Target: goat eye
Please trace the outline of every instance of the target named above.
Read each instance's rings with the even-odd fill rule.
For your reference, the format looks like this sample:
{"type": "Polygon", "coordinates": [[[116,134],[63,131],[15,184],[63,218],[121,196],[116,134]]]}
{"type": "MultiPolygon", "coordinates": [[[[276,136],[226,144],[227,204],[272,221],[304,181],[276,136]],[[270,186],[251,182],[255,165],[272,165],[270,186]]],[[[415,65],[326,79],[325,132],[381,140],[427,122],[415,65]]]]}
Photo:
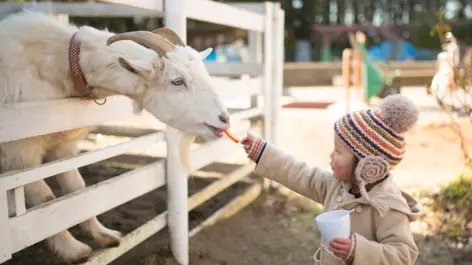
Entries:
{"type": "Polygon", "coordinates": [[[172,84],[176,86],[180,86],[180,85],[184,84],[184,83],[183,79],[176,79],[172,81],[172,84]]]}

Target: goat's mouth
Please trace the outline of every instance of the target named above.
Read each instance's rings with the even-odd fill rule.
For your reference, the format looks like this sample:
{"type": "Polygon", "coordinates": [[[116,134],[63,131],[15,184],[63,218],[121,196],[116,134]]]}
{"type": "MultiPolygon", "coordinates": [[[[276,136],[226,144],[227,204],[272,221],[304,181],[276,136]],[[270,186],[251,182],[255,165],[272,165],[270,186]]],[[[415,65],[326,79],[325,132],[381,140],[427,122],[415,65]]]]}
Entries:
{"type": "Polygon", "coordinates": [[[219,128],[208,124],[207,123],[203,123],[213,132],[214,135],[218,137],[222,137],[224,133],[224,129],[219,128]]]}

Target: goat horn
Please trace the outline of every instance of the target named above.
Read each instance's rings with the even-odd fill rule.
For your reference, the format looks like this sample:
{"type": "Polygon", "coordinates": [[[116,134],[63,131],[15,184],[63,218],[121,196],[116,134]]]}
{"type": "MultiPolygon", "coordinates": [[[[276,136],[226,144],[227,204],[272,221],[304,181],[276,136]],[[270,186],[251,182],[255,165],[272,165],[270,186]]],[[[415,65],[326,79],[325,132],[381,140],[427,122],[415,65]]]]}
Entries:
{"type": "Polygon", "coordinates": [[[173,44],[177,46],[177,45],[182,46],[186,46],[182,40],[174,31],[169,28],[168,28],[162,27],[164,28],[159,28],[152,31],[154,33],[168,40],[173,44]]]}
{"type": "Polygon", "coordinates": [[[115,42],[122,40],[131,40],[136,42],[148,48],[153,50],[158,53],[161,57],[166,55],[166,53],[175,50],[175,46],[168,40],[160,36],[148,31],[134,31],[132,32],[127,32],[114,35],[108,38],[107,45],[110,45],[115,42]]]}

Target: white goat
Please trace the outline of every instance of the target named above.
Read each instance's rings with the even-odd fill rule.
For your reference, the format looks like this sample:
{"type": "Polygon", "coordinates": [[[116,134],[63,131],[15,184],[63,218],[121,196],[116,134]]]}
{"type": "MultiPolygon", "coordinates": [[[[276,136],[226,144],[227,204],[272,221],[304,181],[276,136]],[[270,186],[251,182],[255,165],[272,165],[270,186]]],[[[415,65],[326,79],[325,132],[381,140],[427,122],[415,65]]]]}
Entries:
{"type": "MultiPolygon", "coordinates": [[[[208,55],[208,50],[200,53],[185,45],[175,33],[168,29],[162,28],[151,32],[145,31],[116,34],[86,26],[79,27],[60,23],[51,16],[30,12],[24,12],[6,17],[0,24],[0,104],[6,104],[76,97],[90,97],[101,99],[115,95],[123,95],[133,99],[139,109],[145,109],[161,121],[186,133],[202,136],[207,139],[222,136],[222,130],[229,128],[229,120],[227,112],[213,88],[211,79],[204,66],[202,59],[208,55]],[[72,48],[69,54],[69,42],[72,48]],[[74,58],[78,60],[74,66],[74,58]]],[[[72,130],[18,140],[0,144],[0,173],[32,167],[48,161],[70,157],[77,154],[76,142],[88,134],[90,128],[81,128],[72,130]]],[[[92,252],[90,247],[74,238],[69,232],[65,230],[47,239],[48,246],[67,262],[80,262],[88,259],[92,252]]],[[[94,217],[80,224],[81,228],[90,235],[103,247],[116,246],[120,244],[121,233],[105,227],[94,217]]],[[[24,186],[28,207],[41,204],[55,198],[49,186],[42,180],[24,186]]],[[[65,194],[85,188],[85,184],[78,170],[73,170],[55,176],[65,194]]]]}

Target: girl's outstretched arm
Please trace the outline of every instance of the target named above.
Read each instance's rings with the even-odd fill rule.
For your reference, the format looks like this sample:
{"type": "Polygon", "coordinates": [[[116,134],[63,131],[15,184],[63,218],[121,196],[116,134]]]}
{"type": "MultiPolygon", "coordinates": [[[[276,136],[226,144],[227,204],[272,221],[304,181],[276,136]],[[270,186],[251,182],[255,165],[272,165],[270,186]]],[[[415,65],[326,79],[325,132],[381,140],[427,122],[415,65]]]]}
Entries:
{"type": "Polygon", "coordinates": [[[324,204],[328,188],[334,180],[331,171],[325,170],[318,167],[309,165],[278,149],[274,146],[260,138],[257,138],[248,133],[248,136],[242,139],[241,143],[244,147],[249,158],[257,163],[255,173],[273,180],[289,188],[294,191],[311,199],[319,203],[324,204]]]}

